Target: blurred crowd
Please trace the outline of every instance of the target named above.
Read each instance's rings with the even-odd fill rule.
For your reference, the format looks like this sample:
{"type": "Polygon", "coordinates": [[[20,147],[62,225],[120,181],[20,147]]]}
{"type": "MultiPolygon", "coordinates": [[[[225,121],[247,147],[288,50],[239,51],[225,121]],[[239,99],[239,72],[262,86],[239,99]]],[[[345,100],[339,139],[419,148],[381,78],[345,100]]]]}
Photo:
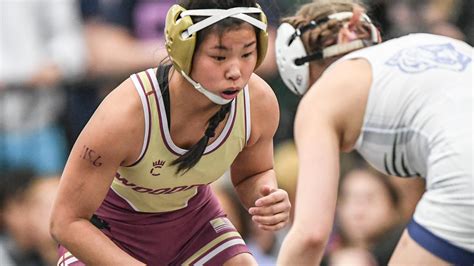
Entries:
{"type": "MultiPolygon", "coordinates": [[[[131,74],[156,65],[166,57],[163,30],[167,9],[177,1],[150,0],[0,0],[0,256],[0,265],[56,265],[56,246],[48,232],[49,213],[62,169],[71,146],[103,97],[131,74]]],[[[334,230],[323,263],[327,265],[386,265],[402,231],[424,189],[423,179],[405,179],[383,176],[373,170],[357,155],[352,153],[341,157],[342,177],[334,230]],[[404,183],[415,183],[409,187],[404,183]]],[[[464,40],[472,46],[474,42],[474,0],[364,0],[369,15],[380,29],[385,40],[413,32],[429,32],[464,40]]],[[[277,72],[273,47],[273,42],[280,18],[293,13],[299,5],[308,1],[278,0],[260,0],[260,4],[269,18],[270,48],[264,63],[257,71],[274,89],[280,104],[280,125],[275,138],[275,168],[280,186],[288,191],[290,199],[294,200],[298,160],[292,138],[294,116],[299,99],[286,89],[277,72]]],[[[248,215],[236,198],[228,178],[223,178],[213,185],[231,220],[242,234],[260,265],[274,265],[280,244],[285,232],[273,233],[260,230],[253,225],[248,215]]]]}

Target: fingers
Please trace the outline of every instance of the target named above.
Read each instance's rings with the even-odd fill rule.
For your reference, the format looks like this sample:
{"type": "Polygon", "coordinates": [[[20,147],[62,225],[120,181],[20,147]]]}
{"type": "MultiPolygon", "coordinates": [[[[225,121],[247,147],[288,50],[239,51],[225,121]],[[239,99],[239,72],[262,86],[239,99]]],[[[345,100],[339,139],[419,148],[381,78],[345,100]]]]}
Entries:
{"type": "Polygon", "coordinates": [[[252,216],[252,220],[258,224],[260,225],[269,226],[274,226],[280,223],[285,223],[288,219],[288,215],[285,213],[280,213],[270,216],[252,216]]]}
{"type": "MultiPolygon", "coordinates": [[[[257,200],[256,199],[255,205],[256,207],[267,206],[273,204],[277,202],[280,202],[285,200],[288,199],[288,195],[286,191],[279,189],[273,189],[273,191],[269,194],[262,197],[257,200]]],[[[262,190],[264,189],[263,187],[262,190]]]]}
{"type": "Polygon", "coordinates": [[[272,189],[269,187],[263,186],[260,190],[260,192],[263,197],[259,199],[255,202],[255,207],[250,207],[249,212],[252,216],[252,220],[256,223],[260,229],[272,231],[278,230],[284,227],[289,221],[289,214],[291,206],[288,196],[287,192],[283,190],[279,189],[272,189]]]}
{"type": "Polygon", "coordinates": [[[289,202],[283,201],[281,201],[277,203],[272,205],[260,207],[251,207],[248,212],[252,215],[265,216],[277,214],[283,212],[289,211],[291,207],[289,202]]]}

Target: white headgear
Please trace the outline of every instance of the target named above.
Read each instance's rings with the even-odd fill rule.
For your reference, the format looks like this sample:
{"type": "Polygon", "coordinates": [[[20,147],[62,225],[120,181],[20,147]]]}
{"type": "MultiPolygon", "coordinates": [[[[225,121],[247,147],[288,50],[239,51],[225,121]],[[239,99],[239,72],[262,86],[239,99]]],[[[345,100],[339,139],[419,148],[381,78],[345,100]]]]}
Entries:
{"type": "Polygon", "coordinates": [[[326,47],[308,55],[305,48],[301,37],[305,32],[318,26],[332,19],[342,20],[349,19],[353,16],[353,12],[341,12],[332,14],[325,18],[315,21],[309,23],[296,29],[290,23],[282,23],[278,29],[277,33],[275,50],[276,52],[276,59],[280,76],[288,88],[294,93],[298,95],[303,95],[308,89],[310,85],[309,82],[309,62],[313,60],[317,60],[334,56],[374,44],[379,42],[379,36],[378,31],[366,14],[361,15],[361,21],[368,22],[371,28],[371,41],[359,40],[355,40],[348,43],[334,45],[326,47]]]}

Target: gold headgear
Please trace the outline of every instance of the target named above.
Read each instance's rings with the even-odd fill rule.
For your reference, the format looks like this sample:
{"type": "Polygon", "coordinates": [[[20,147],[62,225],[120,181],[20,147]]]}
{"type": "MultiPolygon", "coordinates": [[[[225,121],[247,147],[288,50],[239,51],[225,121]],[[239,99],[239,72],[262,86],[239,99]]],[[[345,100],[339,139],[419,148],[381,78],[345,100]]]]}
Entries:
{"type": "Polygon", "coordinates": [[[260,29],[257,38],[257,67],[261,64],[265,56],[268,46],[267,19],[260,6],[254,7],[238,7],[227,9],[203,9],[187,10],[179,5],[173,5],[169,10],[166,17],[165,35],[166,39],[166,48],[175,68],[179,71],[189,75],[191,68],[192,60],[196,45],[196,32],[214,24],[225,18],[231,17],[241,19],[260,29]],[[194,24],[190,16],[207,16],[207,18],[194,24]],[[246,14],[256,13],[260,14],[258,20],[246,14]]]}

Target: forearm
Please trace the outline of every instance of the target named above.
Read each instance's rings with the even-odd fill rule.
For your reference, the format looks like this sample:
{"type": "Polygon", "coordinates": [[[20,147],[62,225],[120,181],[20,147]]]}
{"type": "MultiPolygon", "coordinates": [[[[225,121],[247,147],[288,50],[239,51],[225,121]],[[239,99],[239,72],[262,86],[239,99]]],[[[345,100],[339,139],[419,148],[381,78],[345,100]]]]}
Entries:
{"type": "Polygon", "coordinates": [[[262,186],[266,185],[273,189],[277,189],[278,187],[276,179],[274,169],[268,170],[247,178],[235,185],[235,189],[240,200],[247,210],[251,207],[255,206],[255,201],[263,195],[260,195],[259,190],[262,186]]]}
{"type": "Polygon", "coordinates": [[[324,253],[324,249],[326,240],[318,238],[312,238],[305,230],[301,231],[292,228],[286,237],[281,247],[277,262],[277,266],[298,265],[302,266],[306,265],[310,265],[312,266],[320,264],[324,253]]]}
{"type": "Polygon", "coordinates": [[[339,152],[340,138],[330,118],[324,117],[324,111],[318,112],[318,116],[314,116],[314,103],[306,98],[300,105],[295,125],[295,136],[298,152],[299,169],[295,205],[295,215],[291,229],[283,242],[278,260],[278,265],[319,265],[324,254],[325,246],[328,240],[333,226],[339,179],[339,152]]]}
{"type": "Polygon", "coordinates": [[[117,246],[106,236],[98,229],[87,220],[83,219],[79,219],[77,220],[66,224],[59,229],[52,228],[53,237],[62,245],[68,249],[74,256],[87,265],[145,265],[122,250],[117,246]]]}

